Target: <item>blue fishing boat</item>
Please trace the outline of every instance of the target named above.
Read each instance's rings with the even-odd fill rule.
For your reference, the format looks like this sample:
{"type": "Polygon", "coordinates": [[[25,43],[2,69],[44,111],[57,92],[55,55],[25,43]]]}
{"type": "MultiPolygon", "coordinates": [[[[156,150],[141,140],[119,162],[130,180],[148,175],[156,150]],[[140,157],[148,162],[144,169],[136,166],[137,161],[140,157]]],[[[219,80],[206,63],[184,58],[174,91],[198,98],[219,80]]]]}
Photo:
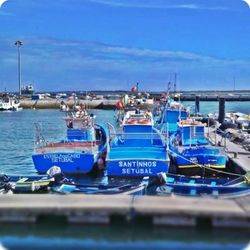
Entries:
{"type": "Polygon", "coordinates": [[[167,145],[164,138],[158,130],[154,127],[154,123],[152,113],[147,111],[141,111],[139,109],[126,112],[120,131],[115,131],[114,127],[109,123],[109,137],[108,141],[106,163],[108,176],[127,177],[133,177],[154,176],[159,172],[167,172],[169,165],[169,159],[167,151],[167,145]]]}
{"type": "Polygon", "coordinates": [[[62,172],[67,173],[87,173],[91,171],[96,163],[103,165],[103,159],[105,158],[106,148],[106,134],[105,130],[101,125],[95,124],[95,118],[93,115],[89,115],[86,110],[81,110],[73,114],[69,115],[65,119],[67,127],[67,135],[65,139],[57,142],[46,142],[42,135],[38,126],[37,125],[36,147],[33,156],[32,155],[33,162],[38,173],[46,173],[48,169],[54,166],[57,166],[61,168],[62,172]]]}
{"type": "Polygon", "coordinates": [[[200,175],[205,169],[210,170],[217,169],[222,170],[226,168],[227,158],[223,150],[217,147],[211,145],[205,136],[205,124],[199,121],[197,121],[190,119],[182,120],[177,123],[177,132],[171,135],[169,140],[170,146],[170,153],[178,169],[179,173],[190,175],[200,175]]]}
{"type": "Polygon", "coordinates": [[[166,184],[156,187],[156,194],[161,195],[176,195],[197,197],[198,196],[208,196],[224,198],[233,198],[237,197],[250,195],[250,181],[249,174],[232,179],[226,178],[213,178],[189,177],[181,175],[173,175],[169,174],[165,179],[166,184]]]}

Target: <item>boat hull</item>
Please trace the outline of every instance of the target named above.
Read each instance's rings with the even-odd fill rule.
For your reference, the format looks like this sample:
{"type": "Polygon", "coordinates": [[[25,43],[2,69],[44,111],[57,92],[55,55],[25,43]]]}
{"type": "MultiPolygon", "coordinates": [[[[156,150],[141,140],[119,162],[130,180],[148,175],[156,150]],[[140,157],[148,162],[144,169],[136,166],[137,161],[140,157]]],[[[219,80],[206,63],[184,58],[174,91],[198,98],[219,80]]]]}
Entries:
{"type": "Polygon", "coordinates": [[[47,172],[51,167],[56,166],[60,167],[63,173],[87,173],[91,171],[94,165],[97,160],[97,154],[87,153],[65,152],[59,152],[57,153],[35,154],[32,156],[33,162],[37,171],[37,172],[42,174],[47,172]]]}
{"type": "Polygon", "coordinates": [[[218,197],[229,198],[248,195],[250,194],[250,185],[245,184],[245,180],[241,179],[233,181],[228,179],[221,179],[199,178],[191,178],[183,176],[178,177],[168,177],[166,184],[157,188],[156,193],[159,195],[170,195],[170,194],[186,196],[213,196],[218,197]]]}
{"type": "Polygon", "coordinates": [[[200,174],[204,169],[207,170],[211,170],[206,172],[213,172],[213,168],[214,169],[222,170],[226,168],[227,159],[225,156],[221,155],[208,155],[202,154],[204,155],[186,155],[176,156],[174,159],[176,166],[179,171],[179,173],[186,174],[192,174],[190,175],[196,174],[200,174]]]}
{"type": "Polygon", "coordinates": [[[108,186],[100,185],[80,185],[64,184],[60,185],[62,186],[58,186],[52,187],[52,191],[58,193],[74,193],[93,194],[117,195],[115,194],[123,195],[134,195],[139,196],[144,195],[146,190],[146,186],[145,184],[133,185],[129,185],[121,186],[123,185],[112,186],[106,185],[108,186]]]}

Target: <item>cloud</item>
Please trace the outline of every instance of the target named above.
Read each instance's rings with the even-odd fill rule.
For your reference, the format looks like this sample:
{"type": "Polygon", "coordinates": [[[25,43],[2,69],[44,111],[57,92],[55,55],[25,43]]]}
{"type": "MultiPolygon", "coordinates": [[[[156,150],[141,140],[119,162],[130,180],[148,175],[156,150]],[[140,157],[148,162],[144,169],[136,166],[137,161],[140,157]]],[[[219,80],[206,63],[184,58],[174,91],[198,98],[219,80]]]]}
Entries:
{"type": "Polygon", "coordinates": [[[227,10],[231,9],[227,5],[225,1],[226,0],[208,0],[210,1],[204,0],[188,0],[190,1],[184,0],[143,0],[139,1],[117,0],[85,0],[92,3],[93,3],[105,5],[114,7],[133,8],[147,8],[168,9],[188,9],[193,10],[197,9],[202,10],[200,9],[209,10],[227,10]]]}
{"type": "MultiPolygon", "coordinates": [[[[188,89],[207,88],[225,88],[218,84],[230,82],[234,75],[241,77],[236,81],[239,83],[250,79],[249,71],[250,61],[225,59],[206,56],[180,51],[154,50],[150,49],[116,46],[100,43],[88,41],[75,41],[45,38],[38,38],[23,37],[24,46],[21,47],[22,69],[22,78],[24,83],[33,81],[39,90],[66,90],[72,89],[76,90],[103,89],[128,89],[127,83],[139,81],[143,83],[143,88],[147,90],[151,89],[160,90],[164,89],[165,84],[169,81],[169,75],[177,72],[184,87],[188,89]],[[201,86],[201,82],[206,83],[201,86]]],[[[16,82],[16,66],[17,64],[16,51],[12,40],[1,40],[0,45],[3,49],[0,58],[0,82],[10,82],[9,87],[15,88],[16,82]]]]}

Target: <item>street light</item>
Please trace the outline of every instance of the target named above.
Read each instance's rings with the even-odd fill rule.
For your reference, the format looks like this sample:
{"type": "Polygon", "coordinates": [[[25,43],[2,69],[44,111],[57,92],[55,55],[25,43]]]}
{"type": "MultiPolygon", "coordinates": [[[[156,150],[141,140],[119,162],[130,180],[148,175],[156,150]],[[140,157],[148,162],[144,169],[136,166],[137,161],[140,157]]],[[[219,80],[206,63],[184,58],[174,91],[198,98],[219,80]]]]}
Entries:
{"type": "Polygon", "coordinates": [[[22,41],[18,40],[15,42],[16,47],[17,45],[18,55],[18,74],[19,90],[19,97],[21,97],[21,62],[20,57],[21,59],[20,54],[20,48],[23,44],[22,41]]]}

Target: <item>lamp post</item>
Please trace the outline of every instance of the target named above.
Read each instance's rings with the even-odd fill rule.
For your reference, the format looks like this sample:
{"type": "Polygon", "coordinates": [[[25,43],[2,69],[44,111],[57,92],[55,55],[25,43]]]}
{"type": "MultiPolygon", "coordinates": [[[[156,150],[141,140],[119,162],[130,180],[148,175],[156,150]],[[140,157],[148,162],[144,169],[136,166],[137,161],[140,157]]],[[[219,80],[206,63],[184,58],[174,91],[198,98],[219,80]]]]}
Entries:
{"type": "Polygon", "coordinates": [[[16,47],[17,45],[17,50],[18,56],[17,54],[18,58],[18,74],[19,90],[19,97],[21,97],[21,59],[20,61],[21,57],[20,52],[20,48],[23,44],[22,41],[18,40],[15,42],[16,47]]]}

